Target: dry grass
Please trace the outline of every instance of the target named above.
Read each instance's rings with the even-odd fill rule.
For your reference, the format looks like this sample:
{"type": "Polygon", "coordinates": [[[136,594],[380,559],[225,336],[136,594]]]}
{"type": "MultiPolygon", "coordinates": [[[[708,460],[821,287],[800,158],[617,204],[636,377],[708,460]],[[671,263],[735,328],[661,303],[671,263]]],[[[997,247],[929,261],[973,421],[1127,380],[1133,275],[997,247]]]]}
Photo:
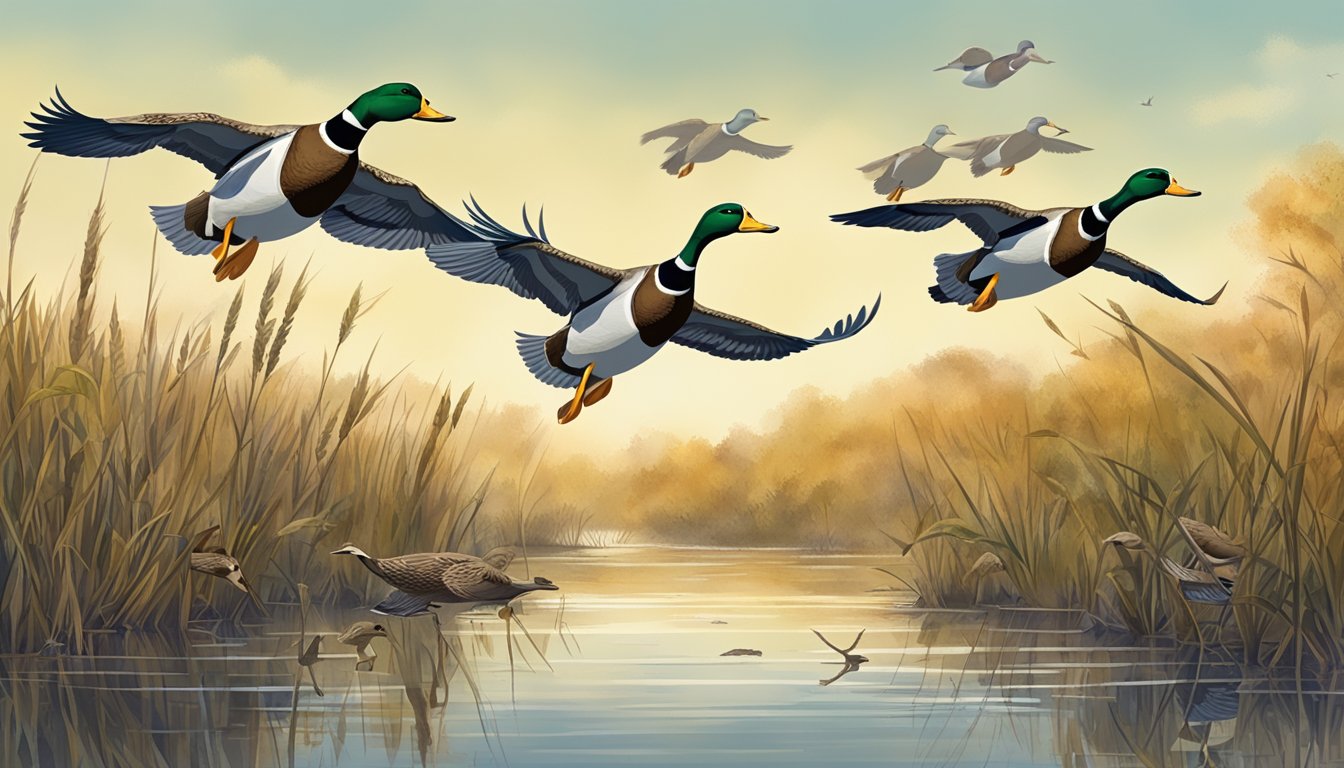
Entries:
{"type": "MultiPolygon", "coordinates": [[[[421,403],[418,389],[378,380],[367,361],[355,377],[334,377],[334,365],[372,302],[356,288],[345,311],[331,323],[335,342],[318,373],[284,365],[292,323],[303,309],[308,270],[288,281],[280,265],[265,276],[258,314],[244,317],[244,295],[257,279],[240,284],[221,324],[207,322],[166,334],[159,325],[153,276],[141,312],[100,308],[97,279],[104,225],[101,200],[90,217],[75,284],[45,304],[28,285],[4,295],[0,323],[0,555],[0,644],[11,650],[37,649],[48,637],[61,639],[76,653],[84,648],[89,631],[147,628],[180,633],[198,595],[235,620],[254,608],[230,587],[187,572],[186,541],[195,532],[219,523],[222,539],[266,602],[293,602],[298,582],[310,584],[317,603],[360,603],[381,590],[364,571],[326,553],[349,538],[374,553],[477,549],[501,542],[498,531],[477,518],[488,487],[489,469],[478,467],[471,437],[481,412],[468,409],[472,391],[435,387],[421,403]]],[[[10,259],[19,245],[30,186],[23,186],[10,229],[10,259]]]]}

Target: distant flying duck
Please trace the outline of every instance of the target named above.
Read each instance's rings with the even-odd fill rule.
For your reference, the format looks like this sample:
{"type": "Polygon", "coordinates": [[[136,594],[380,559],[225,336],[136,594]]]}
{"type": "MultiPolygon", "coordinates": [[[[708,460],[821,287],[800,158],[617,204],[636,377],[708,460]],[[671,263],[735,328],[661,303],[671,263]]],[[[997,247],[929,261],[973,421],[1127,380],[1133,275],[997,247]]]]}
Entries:
{"type": "Polygon", "coordinates": [[[934,146],[943,136],[956,135],[945,124],[939,124],[932,128],[923,144],[905,149],[895,154],[870,162],[857,169],[873,182],[874,191],[887,197],[888,201],[899,201],[904,192],[927,183],[937,174],[947,156],[937,151],[934,146]]]}
{"type": "Polygon", "coordinates": [[[954,69],[966,72],[963,83],[969,86],[983,89],[994,88],[1018,72],[1030,62],[1049,64],[1055,63],[1041,57],[1030,40],[1022,40],[1019,45],[1016,52],[995,58],[988,50],[977,47],[968,48],[956,59],[934,70],[935,72],[948,69],[954,69]]]}
{"type": "Polygon", "coordinates": [[[1054,128],[1060,136],[1069,132],[1042,116],[1037,116],[1028,121],[1024,129],[1014,133],[989,136],[956,143],[943,150],[944,155],[970,161],[972,174],[976,177],[983,176],[995,169],[1001,169],[1000,175],[1006,176],[1013,172],[1017,165],[1033,157],[1040,151],[1069,154],[1091,151],[1089,147],[1041,135],[1040,130],[1046,127],[1054,128]]]}
{"type": "Polygon", "coordinates": [[[1140,106],[1150,107],[1153,106],[1153,97],[1149,96],[1144,102],[1140,102],[1140,106]]]}
{"type": "Polygon", "coordinates": [[[768,145],[752,141],[741,135],[743,130],[756,122],[770,120],[757,114],[754,109],[747,108],[739,111],[731,120],[721,123],[711,123],[698,119],[690,119],[660,127],[641,136],[640,144],[645,144],[658,139],[670,138],[674,140],[666,149],[667,156],[660,167],[669,174],[681,178],[691,173],[697,163],[706,163],[720,158],[731,151],[740,151],[767,159],[775,159],[788,153],[793,147],[768,145]]]}

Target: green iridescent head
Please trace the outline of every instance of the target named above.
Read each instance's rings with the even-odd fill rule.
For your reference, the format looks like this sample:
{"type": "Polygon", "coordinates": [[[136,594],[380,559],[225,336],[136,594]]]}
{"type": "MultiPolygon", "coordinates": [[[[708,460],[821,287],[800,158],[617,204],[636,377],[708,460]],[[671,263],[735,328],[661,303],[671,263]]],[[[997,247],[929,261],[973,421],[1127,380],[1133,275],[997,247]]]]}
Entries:
{"type": "Polygon", "coordinates": [[[1199,196],[1200,192],[1184,188],[1177,183],[1168,170],[1160,168],[1148,168],[1134,173],[1126,182],[1122,192],[1135,200],[1144,200],[1153,198],[1163,195],[1170,195],[1184,197],[1199,196]]]}
{"type": "Polygon", "coordinates": [[[772,233],[778,231],[778,227],[765,224],[757,220],[740,204],[731,202],[717,205],[706,211],[702,216],[696,228],[696,233],[703,236],[717,238],[740,232],[757,232],[772,233]]]}
{"type": "Polygon", "coordinates": [[[741,204],[729,202],[716,205],[705,212],[701,217],[694,231],[679,256],[688,265],[694,267],[704,247],[710,242],[729,235],[744,232],[754,232],[771,233],[778,231],[779,227],[762,223],[754,218],[741,204]]]}
{"type": "Polygon", "coordinates": [[[365,128],[379,122],[394,122],[409,119],[436,122],[448,122],[456,119],[432,108],[416,86],[408,83],[389,83],[369,91],[358,97],[349,107],[351,113],[365,128]]]}

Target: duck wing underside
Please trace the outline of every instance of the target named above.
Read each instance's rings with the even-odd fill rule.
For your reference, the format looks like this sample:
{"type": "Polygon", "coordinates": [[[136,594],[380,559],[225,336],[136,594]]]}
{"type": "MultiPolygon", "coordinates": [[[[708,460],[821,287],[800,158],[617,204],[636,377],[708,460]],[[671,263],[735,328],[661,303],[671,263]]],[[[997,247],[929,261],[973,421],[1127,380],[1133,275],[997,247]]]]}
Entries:
{"type": "Polygon", "coordinates": [[[879,206],[859,211],[832,215],[832,220],[848,225],[867,227],[880,227],[919,232],[934,230],[954,221],[960,221],[988,246],[996,244],[1004,233],[1046,217],[1056,209],[1044,211],[1029,211],[1000,201],[977,199],[938,199],[922,202],[879,206]]]}
{"type": "Polygon", "coordinates": [[[689,119],[667,125],[648,132],[641,136],[640,143],[645,144],[658,139],[669,138],[675,140],[672,146],[668,148],[669,152],[686,145],[686,144],[706,130],[711,124],[703,120],[697,119],[689,119]]]}
{"type": "Polygon", "coordinates": [[[503,286],[524,298],[540,300],[556,314],[571,316],[580,306],[607,291],[630,275],[631,271],[614,269],[582,259],[552,246],[547,239],[543,221],[538,219],[538,228],[534,230],[524,207],[523,220],[527,235],[512,232],[487,214],[473,201],[469,212],[474,222],[469,225],[476,239],[472,242],[434,244],[426,249],[427,256],[439,269],[469,281],[503,286]]]}
{"type": "Polygon", "coordinates": [[[1124,276],[1134,281],[1152,288],[1168,296],[1187,302],[1204,305],[1213,305],[1218,301],[1226,287],[1226,283],[1208,299],[1201,299],[1183,290],[1159,272],[1119,252],[1107,248],[1093,265],[1093,267],[1124,276]]]}
{"type": "Polygon", "coordinates": [[[753,141],[741,135],[728,135],[724,134],[722,139],[727,149],[747,153],[765,159],[776,159],[785,155],[791,151],[793,145],[769,145],[753,141]]]}
{"type": "Polygon", "coordinates": [[[151,113],[108,119],[91,117],[76,110],[66,101],[58,89],[50,103],[41,105],[41,111],[32,113],[32,119],[24,124],[33,130],[21,134],[31,146],[45,151],[69,156],[110,158],[135,155],[156,147],[160,147],[198,162],[218,176],[247,151],[263,142],[298,130],[298,125],[255,125],[204,112],[182,113],[151,113]]]}
{"type": "Polygon", "coordinates": [[[881,299],[879,294],[870,312],[866,307],[827,328],[816,337],[806,338],[784,334],[753,322],[711,309],[696,303],[689,318],[671,338],[671,342],[720,357],[735,360],[768,360],[781,358],[819,345],[850,338],[864,329],[877,314],[881,299]]]}
{"type": "Polygon", "coordinates": [[[1040,137],[1040,145],[1042,150],[1050,153],[1071,154],[1079,153],[1087,151],[1091,151],[1092,148],[1071,142],[1051,137],[1040,137]]]}

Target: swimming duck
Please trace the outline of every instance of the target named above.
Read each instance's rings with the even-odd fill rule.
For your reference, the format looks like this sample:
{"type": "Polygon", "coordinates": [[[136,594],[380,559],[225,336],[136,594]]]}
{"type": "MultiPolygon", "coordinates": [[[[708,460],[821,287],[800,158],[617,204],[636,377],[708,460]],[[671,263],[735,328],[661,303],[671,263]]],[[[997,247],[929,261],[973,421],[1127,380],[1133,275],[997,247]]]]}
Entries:
{"type": "Polygon", "coordinates": [[[722,203],[704,212],[683,249],[661,263],[621,270],[589,262],[551,246],[542,226],[537,234],[523,214],[528,236],[509,231],[478,208],[472,211],[480,237],[477,243],[455,243],[430,246],[426,254],[442,270],[470,281],[505,286],[521,297],[539,299],[553,312],[570,317],[567,325],[549,336],[518,334],[517,347],[530,372],[543,383],[576,391],[557,412],[561,425],[576,418],[583,407],[595,405],[611,391],[613,377],[643,364],[669,342],[733,360],[770,360],[853,336],[866,327],[879,310],[876,302],[870,315],[865,308],[811,339],[784,334],[698,304],[694,297],[696,270],[703,251],[711,242],[736,233],[773,233],[779,228],[758,221],[739,203],[722,203]]]}
{"type": "Polygon", "coordinates": [[[1066,280],[1093,266],[1134,280],[1179,300],[1206,305],[1217,303],[1223,288],[1208,299],[1200,299],[1179,288],[1162,274],[1106,246],[1107,233],[1114,219],[1135,203],[1165,195],[1195,197],[1201,193],[1180,186],[1164,168],[1148,168],[1132,174],[1118,193],[1090,207],[1062,207],[1030,212],[1000,201],[952,199],[884,206],[831,216],[836,222],[867,227],[881,227],[920,232],[939,228],[955,220],[963,223],[984,242],[981,248],[965,253],[938,255],[934,260],[938,283],[928,289],[935,302],[965,304],[972,313],[992,308],[998,300],[1031,295],[1066,280]]]}
{"type": "Polygon", "coordinates": [[[641,145],[660,138],[675,139],[666,149],[667,157],[660,167],[669,174],[681,178],[691,173],[697,162],[703,163],[718,159],[730,151],[741,151],[766,159],[775,159],[788,153],[793,147],[760,144],[746,138],[740,134],[747,127],[757,122],[770,120],[761,116],[753,109],[746,108],[739,111],[731,120],[721,123],[709,123],[703,120],[691,119],[671,124],[641,135],[641,145]]]}
{"type": "Polygon", "coordinates": [[[969,47],[956,59],[934,70],[938,71],[954,69],[966,72],[963,83],[969,86],[983,89],[994,88],[1018,72],[1030,62],[1049,64],[1055,63],[1041,57],[1030,40],[1022,40],[1015,53],[1003,55],[996,58],[987,50],[979,47],[969,47]]]}
{"type": "Polygon", "coordinates": [[[1145,553],[1154,559],[1161,569],[1176,581],[1184,598],[1191,602],[1226,606],[1230,603],[1235,583],[1236,574],[1221,574],[1203,563],[1183,565],[1157,552],[1140,536],[1128,531],[1120,531],[1106,538],[1101,543],[1115,547],[1117,551],[1131,551],[1145,553]]]}
{"type": "Polygon", "coordinates": [[[957,143],[943,151],[948,156],[971,161],[971,170],[974,176],[979,177],[994,169],[1002,169],[1000,174],[1005,176],[1013,172],[1015,166],[1029,159],[1041,151],[1069,154],[1090,151],[1091,148],[1056,138],[1041,136],[1040,129],[1046,127],[1055,128],[1060,136],[1069,131],[1056,125],[1044,116],[1032,117],[1023,130],[1014,133],[989,136],[957,143]]]}
{"type": "Polygon", "coordinates": [[[937,174],[947,157],[933,148],[936,142],[944,136],[955,135],[944,123],[932,128],[923,144],[905,149],[895,154],[871,162],[857,169],[874,182],[874,191],[887,197],[888,201],[899,201],[904,192],[927,183],[937,174]]]}
{"type": "Polygon", "coordinates": [[[214,187],[181,205],[150,207],[155,224],[178,251],[190,255],[212,253],[216,260],[214,271],[217,280],[239,278],[255,258],[259,243],[286,238],[320,221],[329,234],[347,242],[388,249],[418,248],[460,233],[432,208],[415,185],[359,161],[359,143],[376,124],[407,119],[445,123],[455,119],[432,108],[414,84],[389,83],[362,94],[338,114],[325,122],[306,125],[252,125],[208,113],[160,113],[108,119],[91,118],[73,109],[60,93],[26,124],[34,130],[21,135],[42,151],[81,157],[124,157],[160,147],[195,160],[217,175],[214,187]]]}
{"type": "Polygon", "coordinates": [[[406,617],[430,613],[430,609],[444,603],[497,603],[506,602],[533,591],[559,589],[552,582],[539,577],[531,582],[516,582],[494,565],[482,558],[453,552],[411,554],[387,558],[374,558],[352,544],[347,544],[330,554],[337,555],[353,555],[372,572],[396,590],[371,610],[376,613],[406,617]]]}
{"type": "Polygon", "coordinates": [[[357,655],[355,667],[357,671],[372,671],[377,654],[369,647],[373,639],[388,637],[386,630],[382,625],[367,621],[357,621],[352,624],[337,637],[338,642],[355,648],[357,655]]]}

